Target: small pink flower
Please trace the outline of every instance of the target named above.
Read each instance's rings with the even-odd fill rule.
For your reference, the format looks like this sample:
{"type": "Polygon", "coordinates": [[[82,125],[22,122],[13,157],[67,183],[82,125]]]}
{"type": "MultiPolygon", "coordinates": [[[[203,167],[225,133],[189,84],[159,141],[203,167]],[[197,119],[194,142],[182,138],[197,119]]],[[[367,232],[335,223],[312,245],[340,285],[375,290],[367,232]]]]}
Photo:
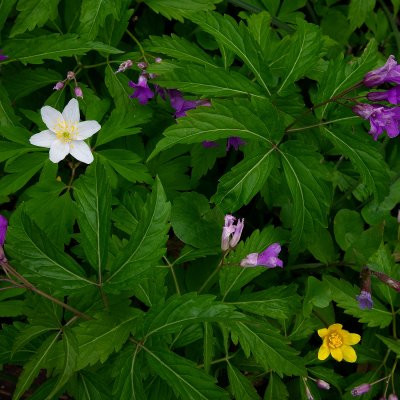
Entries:
{"type": "Polygon", "coordinates": [[[58,81],[60,82],[57,82],[53,88],[53,89],[58,91],[64,88],[64,82],[62,81],[58,81]]]}
{"type": "Polygon", "coordinates": [[[281,250],[281,247],[279,243],[274,243],[269,246],[261,253],[252,253],[247,255],[239,264],[243,267],[247,267],[264,266],[268,268],[283,267],[283,261],[278,258],[278,256],[281,250]]]}
{"type": "Polygon", "coordinates": [[[82,89],[78,86],[74,88],[74,90],[75,96],[79,98],[83,98],[83,94],[82,89]]]}

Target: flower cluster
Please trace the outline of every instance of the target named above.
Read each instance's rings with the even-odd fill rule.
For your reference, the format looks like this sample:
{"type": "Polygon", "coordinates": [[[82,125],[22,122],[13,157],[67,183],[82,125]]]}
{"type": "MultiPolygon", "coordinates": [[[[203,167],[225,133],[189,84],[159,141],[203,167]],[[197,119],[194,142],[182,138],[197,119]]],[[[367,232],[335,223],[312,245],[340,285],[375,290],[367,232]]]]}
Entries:
{"type": "Polygon", "coordinates": [[[226,251],[229,249],[233,249],[239,242],[244,225],[244,219],[239,219],[235,225],[236,218],[231,215],[225,215],[225,222],[222,233],[221,240],[221,250],[226,251]]]}
{"type": "MultiPolygon", "coordinates": [[[[376,141],[385,130],[390,138],[398,136],[400,132],[400,107],[391,107],[377,103],[370,104],[366,103],[358,103],[353,108],[353,112],[362,118],[370,122],[370,133],[376,141]]],[[[400,84],[400,65],[398,65],[393,55],[391,55],[384,66],[369,72],[365,76],[363,80],[364,85],[368,87],[378,86],[387,83],[400,84]]],[[[400,100],[400,86],[394,86],[387,90],[380,92],[370,92],[367,96],[368,100],[375,102],[380,101],[385,101],[395,105],[399,104],[400,100]]]]}
{"type": "Polygon", "coordinates": [[[63,89],[65,85],[66,82],[70,81],[74,81],[75,86],[74,89],[74,93],[77,98],[83,98],[83,94],[82,90],[78,85],[76,78],[76,74],[72,71],[68,71],[67,74],[66,78],[62,81],[57,82],[53,88],[53,89],[58,91],[63,89]]]}

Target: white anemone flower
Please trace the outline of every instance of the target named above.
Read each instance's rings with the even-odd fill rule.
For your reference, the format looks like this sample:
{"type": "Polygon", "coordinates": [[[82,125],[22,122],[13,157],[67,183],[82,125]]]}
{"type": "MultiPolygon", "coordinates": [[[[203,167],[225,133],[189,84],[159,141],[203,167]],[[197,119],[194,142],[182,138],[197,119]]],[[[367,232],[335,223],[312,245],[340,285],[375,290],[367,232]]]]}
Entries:
{"type": "Polygon", "coordinates": [[[64,109],[62,113],[48,105],[41,108],[41,116],[48,129],[34,135],[30,139],[30,143],[37,146],[50,148],[49,157],[53,163],[57,163],[62,160],[69,154],[78,160],[87,164],[89,164],[94,160],[90,147],[83,141],[90,137],[101,129],[100,123],[93,121],[88,121],[80,122],[80,118],[79,105],[77,99],[71,99],[64,109]]]}

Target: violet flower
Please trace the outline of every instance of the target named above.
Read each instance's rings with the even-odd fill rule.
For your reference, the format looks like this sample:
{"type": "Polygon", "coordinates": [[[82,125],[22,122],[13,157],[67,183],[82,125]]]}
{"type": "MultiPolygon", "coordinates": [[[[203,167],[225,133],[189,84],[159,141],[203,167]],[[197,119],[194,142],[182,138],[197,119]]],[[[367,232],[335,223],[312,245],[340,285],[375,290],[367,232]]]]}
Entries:
{"type": "Polygon", "coordinates": [[[178,118],[186,116],[186,112],[199,106],[211,106],[211,103],[207,99],[199,100],[185,100],[181,92],[175,89],[167,90],[170,97],[170,101],[171,107],[175,109],[174,118],[178,118]]]}
{"type": "Polygon", "coordinates": [[[240,239],[241,235],[244,225],[244,219],[238,219],[236,226],[235,224],[236,218],[229,214],[225,216],[225,223],[222,231],[221,242],[221,250],[225,251],[236,246],[240,239]]]}
{"type": "Polygon", "coordinates": [[[203,141],[202,144],[204,148],[210,148],[217,147],[220,145],[217,142],[213,141],[203,141]]]}
{"type": "Polygon", "coordinates": [[[6,55],[1,54],[3,51],[4,50],[0,49],[0,62],[3,61],[7,60],[8,58],[8,56],[6,55]]]}
{"type": "Polygon", "coordinates": [[[384,66],[369,72],[365,76],[363,80],[364,85],[368,87],[377,86],[388,82],[400,84],[400,67],[397,63],[393,55],[390,55],[387,61],[384,66]]]}
{"type": "Polygon", "coordinates": [[[362,290],[360,294],[356,296],[356,300],[358,301],[360,309],[364,310],[365,309],[371,309],[373,306],[373,301],[370,293],[366,291],[362,290]]]}
{"type": "Polygon", "coordinates": [[[53,90],[59,91],[60,90],[64,88],[64,82],[62,81],[58,81],[60,82],[57,82],[53,88],[53,90]]]}
{"type": "Polygon", "coordinates": [[[319,379],[318,380],[317,378],[316,383],[318,387],[319,388],[325,390],[330,390],[330,384],[327,382],[323,380],[319,379]]]}
{"type": "Polygon", "coordinates": [[[8,226],[8,221],[4,216],[0,215],[0,246],[3,246],[5,241],[6,234],[8,226]]]}
{"type": "Polygon", "coordinates": [[[239,137],[235,137],[235,136],[233,137],[229,137],[227,141],[226,151],[229,151],[230,147],[233,147],[237,152],[238,150],[240,145],[243,145],[247,143],[239,137]]]}
{"type": "Polygon", "coordinates": [[[79,98],[83,98],[83,94],[82,89],[78,86],[77,85],[74,89],[75,96],[79,98]]]}
{"type": "Polygon", "coordinates": [[[400,103],[400,86],[395,86],[390,89],[383,92],[371,92],[367,94],[367,98],[372,101],[380,101],[384,100],[396,105],[400,103]]]}
{"type": "Polygon", "coordinates": [[[131,87],[135,89],[133,94],[129,97],[132,98],[137,98],[140,104],[147,104],[148,100],[154,97],[154,94],[149,87],[147,83],[147,79],[144,75],[140,75],[137,84],[131,81],[128,83],[131,87]]]}
{"type": "Polygon", "coordinates": [[[391,108],[376,104],[359,103],[353,107],[353,112],[358,115],[364,119],[369,120],[371,127],[369,132],[375,140],[386,130],[389,137],[393,138],[399,135],[400,129],[399,125],[400,117],[400,107],[395,107],[391,108]]]}
{"type": "Polygon", "coordinates": [[[281,250],[281,247],[279,243],[274,243],[269,246],[261,253],[252,253],[247,255],[239,264],[243,267],[247,267],[264,266],[268,268],[283,267],[283,261],[278,258],[278,256],[281,250]]]}
{"type": "Polygon", "coordinates": [[[367,393],[371,389],[371,385],[367,383],[365,383],[356,387],[351,390],[351,394],[354,396],[360,396],[363,394],[367,393]]]}

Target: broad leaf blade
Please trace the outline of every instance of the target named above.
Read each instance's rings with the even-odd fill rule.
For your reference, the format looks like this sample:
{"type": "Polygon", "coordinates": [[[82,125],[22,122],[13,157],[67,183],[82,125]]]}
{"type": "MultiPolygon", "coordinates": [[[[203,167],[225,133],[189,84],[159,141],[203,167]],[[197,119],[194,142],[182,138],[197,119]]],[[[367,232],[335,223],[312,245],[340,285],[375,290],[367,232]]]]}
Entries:
{"type": "Polygon", "coordinates": [[[227,368],[229,382],[230,384],[230,388],[233,394],[235,399],[248,400],[256,400],[260,398],[257,393],[255,389],[251,384],[249,380],[236,368],[228,361],[227,368]]]}

